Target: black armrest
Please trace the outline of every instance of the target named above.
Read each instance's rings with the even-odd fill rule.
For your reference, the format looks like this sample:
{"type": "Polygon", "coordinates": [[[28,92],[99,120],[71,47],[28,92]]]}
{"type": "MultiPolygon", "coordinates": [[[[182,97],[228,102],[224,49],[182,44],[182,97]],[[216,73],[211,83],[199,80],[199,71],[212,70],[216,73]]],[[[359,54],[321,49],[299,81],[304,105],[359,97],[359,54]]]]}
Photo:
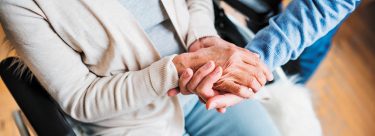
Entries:
{"type": "Polygon", "coordinates": [[[8,58],[0,63],[0,75],[5,84],[20,108],[23,112],[38,135],[45,136],[68,136],[75,135],[73,130],[65,118],[59,107],[55,102],[38,82],[35,78],[32,79],[28,78],[26,74],[21,75],[17,73],[17,66],[19,65],[17,59],[18,58],[8,58]],[[18,63],[13,64],[15,62],[18,63]]]}
{"type": "Polygon", "coordinates": [[[248,17],[249,19],[247,23],[249,28],[255,33],[257,32],[261,29],[268,25],[268,20],[273,16],[278,15],[281,10],[281,0],[224,0],[224,2],[231,6],[233,8],[240,12],[244,15],[248,17]],[[263,10],[258,10],[261,9],[263,10]]]}

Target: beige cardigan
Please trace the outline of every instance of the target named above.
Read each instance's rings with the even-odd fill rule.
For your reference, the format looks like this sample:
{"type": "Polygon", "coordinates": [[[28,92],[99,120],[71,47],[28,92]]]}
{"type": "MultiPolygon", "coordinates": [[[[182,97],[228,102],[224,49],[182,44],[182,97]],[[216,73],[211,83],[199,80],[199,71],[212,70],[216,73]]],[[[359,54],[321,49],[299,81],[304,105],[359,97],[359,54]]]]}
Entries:
{"type": "MultiPolygon", "coordinates": [[[[133,16],[116,0],[0,0],[0,19],[6,33],[14,45],[18,54],[49,93],[58,103],[64,111],[74,119],[88,123],[95,132],[91,134],[126,135],[169,135],[176,136],[183,134],[183,114],[177,97],[171,98],[165,95],[168,89],[177,87],[178,75],[172,60],[175,55],[161,58],[143,30],[138,24],[133,16]]],[[[217,35],[213,25],[212,0],[161,0],[181,40],[185,45],[189,45],[196,39],[200,37],[217,35]]]]}

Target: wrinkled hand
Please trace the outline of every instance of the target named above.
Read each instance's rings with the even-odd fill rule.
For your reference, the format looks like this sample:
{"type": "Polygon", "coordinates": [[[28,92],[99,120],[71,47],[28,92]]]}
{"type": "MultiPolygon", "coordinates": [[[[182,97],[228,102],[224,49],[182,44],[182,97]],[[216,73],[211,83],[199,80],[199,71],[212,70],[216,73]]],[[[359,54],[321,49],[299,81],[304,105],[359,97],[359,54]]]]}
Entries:
{"type": "MultiPolygon", "coordinates": [[[[207,109],[211,109],[216,108],[218,112],[223,113],[225,113],[227,107],[234,105],[245,99],[241,97],[230,93],[221,92],[213,89],[211,88],[215,85],[213,84],[218,81],[221,77],[222,73],[222,69],[220,66],[215,68],[214,62],[210,61],[199,69],[204,74],[200,75],[202,76],[202,80],[201,81],[195,90],[197,90],[197,92],[207,93],[208,92],[213,92],[214,96],[213,97],[208,99],[206,106],[207,109]]],[[[179,88],[175,88],[168,91],[168,96],[173,96],[177,95],[180,91],[183,92],[187,90],[186,87],[188,83],[192,78],[194,74],[193,75],[193,70],[189,68],[187,68],[183,73],[180,78],[179,81],[179,88]]],[[[203,103],[207,102],[204,100],[198,95],[199,100],[203,103]]],[[[190,94],[193,92],[188,92],[190,93],[184,93],[186,94],[190,94]]]]}
{"type": "Polygon", "coordinates": [[[175,89],[170,91],[169,95],[177,94],[179,91],[183,94],[195,93],[201,97],[202,101],[207,102],[207,108],[210,109],[214,107],[224,108],[235,104],[241,101],[245,98],[249,98],[263,86],[268,81],[272,80],[272,75],[265,66],[259,59],[259,56],[245,49],[238,47],[219,38],[211,37],[197,41],[190,47],[189,51],[195,51],[198,55],[207,59],[215,61],[216,65],[221,67],[215,69],[212,62],[206,64],[206,65],[199,68],[192,68],[197,70],[194,75],[192,69],[188,69],[181,75],[179,86],[180,90],[175,89]],[[217,69],[221,69],[225,70],[219,75],[223,75],[217,80],[211,76],[218,76],[214,74],[217,69]]]}
{"type": "MultiPolygon", "coordinates": [[[[221,77],[222,73],[222,69],[220,66],[216,67],[215,66],[214,62],[210,61],[200,68],[197,70],[203,73],[204,77],[202,77],[201,81],[195,90],[205,90],[207,91],[201,91],[204,93],[209,92],[207,93],[213,92],[214,96],[219,94],[220,93],[216,90],[212,89],[215,82],[217,82],[221,77]]],[[[187,68],[183,73],[179,79],[179,88],[175,88],[168,91],[168,95],[170,96],[174,96],[178,94],[180,92],[184,92],[181,94],[190,94],[193,92],[188,91],[186,87],[190,80],[192,79],[193,75],[193,70],[189,68],[187,68]]],[[[218,112],[224,113],[225,112],[225,108],[217,108],[218,112]]],[[[199,98],[201,102],[205,103],[205,102],[198,94],[198,98],[199,98]]]]}

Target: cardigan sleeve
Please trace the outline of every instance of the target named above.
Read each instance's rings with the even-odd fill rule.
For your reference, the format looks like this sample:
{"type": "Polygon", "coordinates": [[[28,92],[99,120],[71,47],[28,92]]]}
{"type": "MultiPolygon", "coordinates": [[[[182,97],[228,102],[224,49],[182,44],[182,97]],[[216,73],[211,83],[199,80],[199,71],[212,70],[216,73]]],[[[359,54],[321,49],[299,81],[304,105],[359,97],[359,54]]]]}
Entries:
{"type": "Polygon", "coordinates": [[[218,36],[217,32],[214,25],[214,18],[213,1],[211,0],[186,0],[187,2],[189,13],[190,18],[189,19],[189,26],[187,38],[187,46],[189,47],[195,40],[203,37],[212,36],[218,36]]]}
{"type": "Polygon", "coordinates": [[[29,0],[2,0],[0,3],[0,20],[4,28],[7,35],[13,44],[19,56],[30,69],[34,75],[67,114],[80,121],[87,122],[93,122],[106,119],[121,114],[134,111],[149,104],[156,99],[165,96],[168,89],[177,87],[178,75],[172,60],[174,56],[167,57],[155,62],[148,67],[137,71],[131,71],[111,76],[101,77],[91,72],[83,62],[80,53],[76,52],[59,37],[50,26],[47,19],[43,13],[33,1],[29,0]]]}

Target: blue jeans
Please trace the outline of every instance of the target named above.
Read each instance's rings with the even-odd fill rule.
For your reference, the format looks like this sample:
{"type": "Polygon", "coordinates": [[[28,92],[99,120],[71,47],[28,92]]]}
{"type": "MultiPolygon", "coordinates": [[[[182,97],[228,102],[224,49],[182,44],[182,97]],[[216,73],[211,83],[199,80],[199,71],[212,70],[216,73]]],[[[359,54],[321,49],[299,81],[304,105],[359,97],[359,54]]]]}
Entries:
{"type": "MultiPolygon", "coordinates": [[[[190,113],[185,113],[185,130],[186,132],[184,136],[243,136],[280,136],[279,132],[270,117],[266,110],[258,101],[254,100],[248,100],[229,108],[225,114],[221,114],[213,110],[206,110],[205,105],[200,102],[196,101],[188,104],[195,104],[193,108],[190,113]]],[[[186,112],[185,108],[183,112],[186,112]]]]}

